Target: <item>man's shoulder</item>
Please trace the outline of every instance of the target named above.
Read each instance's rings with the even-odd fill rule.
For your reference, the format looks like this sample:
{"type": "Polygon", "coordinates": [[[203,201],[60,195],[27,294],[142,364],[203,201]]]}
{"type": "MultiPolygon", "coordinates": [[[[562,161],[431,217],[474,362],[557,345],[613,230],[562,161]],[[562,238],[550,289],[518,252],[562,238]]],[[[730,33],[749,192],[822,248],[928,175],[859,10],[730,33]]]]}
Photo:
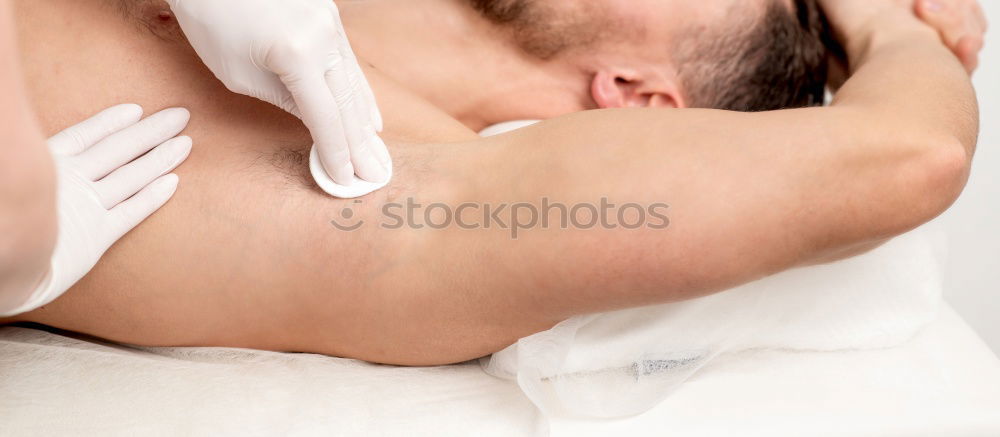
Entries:
{"type": "Polygon", "coordinates": [[[451,142],[477,139],[478,135],[446,112],[404,86],[373,68],[365,67],[365,74],[376,95],[385,123],[384,135],[396,140],[408,142],[451,142]]]}

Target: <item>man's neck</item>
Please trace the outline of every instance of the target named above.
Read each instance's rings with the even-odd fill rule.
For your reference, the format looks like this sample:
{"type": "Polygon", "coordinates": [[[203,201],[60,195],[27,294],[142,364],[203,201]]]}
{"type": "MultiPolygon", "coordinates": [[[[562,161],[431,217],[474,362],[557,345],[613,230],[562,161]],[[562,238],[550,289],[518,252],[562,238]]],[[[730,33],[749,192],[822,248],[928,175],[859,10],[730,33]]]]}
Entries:
{"type": "Polygon", "coordinates": [[[540,61],[525,54],[497,27],[483,17],[463,0],[367,0],[361,1],[339,0],[338,4],[349,36],[359,57],[386,75],[437,106],[470,128],[477,130],[499,122],[520,119],[543,119],[592,107],[586,75],[562,63],[540,61]]]}

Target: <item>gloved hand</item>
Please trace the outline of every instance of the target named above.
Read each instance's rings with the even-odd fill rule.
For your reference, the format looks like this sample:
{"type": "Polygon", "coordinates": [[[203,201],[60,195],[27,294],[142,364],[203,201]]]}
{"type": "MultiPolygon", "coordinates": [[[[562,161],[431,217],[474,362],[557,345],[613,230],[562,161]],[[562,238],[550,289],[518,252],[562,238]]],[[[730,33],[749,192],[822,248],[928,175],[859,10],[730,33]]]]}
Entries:
{"type": "Polygon", "coordinates": [[[33,310],[56,299],[87,274],[114,243],[167,202],[177,189],[178,177],[168,173],[187,158],[192,146],[190,137],[174,137],[188,125],[189,113],[184,109],[168,109],[140,121],[142,110],[138,105],[119,105],[111,108],[50,138],[47,143],[54,158],[58,182],[57,191],[58,237],[51,261],[50,270],[40,284],[20,307],[4,315],[12,315],[33,310]]]}
{"type": "Polygon", "coordinates": [[[349,43],[336,6],[332,0],[167,0],[188,39],[204,62],[231,91],[267,101],[301,118],[311,132],[320,163],[334,183],[347,187],[360,179],[383,186],[391,175],[391,159],[385,144],[376,134],[382,130],[382,119],[372,92],[349,43]]]}

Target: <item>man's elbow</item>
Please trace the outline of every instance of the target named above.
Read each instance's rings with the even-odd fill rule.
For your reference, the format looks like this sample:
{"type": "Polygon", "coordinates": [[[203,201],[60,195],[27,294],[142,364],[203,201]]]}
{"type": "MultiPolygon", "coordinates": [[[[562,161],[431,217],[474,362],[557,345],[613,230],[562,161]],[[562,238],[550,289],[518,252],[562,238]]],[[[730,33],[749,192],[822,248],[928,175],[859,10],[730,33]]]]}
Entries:
{"type": "MultiPolygon", "coordinates": [[[[941,136],[931,141],[929,137],[911,141],[893,140],[892,144],[883,143],[875,146],[892,152],[875,158],[865,158],[860,165],[868,169],[857,173],[849,170],[850,179],[855,190],[836,191],[848,208],[827,216],[832,221],[824,222],[826,226],[816,226],[821,243],[810,248],[820,256],[812,257],[809,263],[824,263],[860,254],[890,239],[908,232],[932,220],[947,210],[958,199],[968,181],[971,165],[971,153],[964,143],[955,137],[941,136]],[[831,234],[829,229],[838,229],[831,234]]],[[[856,169],[860,161],[852,157],[850,167],[856,169]]]]}
{"type": "Polygon", "coordinates": [[[917,180],[917,185],[923,193],[921,205],[922,215],[920,224],[931,220],[944,212],[954,204],[964,190],[970,176],[973,154],[972,149],[966,146],[963,141],[956,138],[938,140],[929,147],[922,160],[923,175],[917,180]]]}
{"type": "Polygon", "coordinates": [[[925,147],[928,151],[926,160],[927,176],[924,181],[927,192],[933,201],[928,210],[932,219],[950,208],[960,196],[968,182],[977,145],[980,128],[980,114],[974,91],[970,87],[967,105],[955,111],[956,115],[946,123],[950,128],[949,133],[939,132],[941,136],[928,136],[927,139],[936,138],[927,142],[925,147]]]}
{"type": "MultiPolygon", "coordinates": [[[[870,220],[863,221],[861,231],[851,233],[848,238],[838,240],[841,244],[824,248],[819,255],[809,261],[806,265],[824,264],[858,256],[873,250],[897,236],[910,231],[932,220],[946,211],[960,196],[968,180],[971,167],[971,155],[960,141],[944,141],[926,142],[921,146],[911,148],[916,151],[910,155],[902,177],[895,178],[883,197],[872,199],[879,207],[870,204],[864,209],[881,212],[868,216],[870,220]]],[[[890,172],[894,172],[900,167],[894,167],[890,172]]]]}
{"type": "Polygon", "coordinates": [[[923,141],[921,145],[913,148],[914,152],[905,167],[897,167],[901,170],[894,179],[896,187],[885,193],[889,196],[883,200],[891,207],[884,211],[889,215],[884,219],[882,230],[879,234],[878,238],[887,238],[907,232],[924,224],[939,216],[954,204],[964,190],[970,174],[972,155],[959,139],[952,138],[923,141]]]}

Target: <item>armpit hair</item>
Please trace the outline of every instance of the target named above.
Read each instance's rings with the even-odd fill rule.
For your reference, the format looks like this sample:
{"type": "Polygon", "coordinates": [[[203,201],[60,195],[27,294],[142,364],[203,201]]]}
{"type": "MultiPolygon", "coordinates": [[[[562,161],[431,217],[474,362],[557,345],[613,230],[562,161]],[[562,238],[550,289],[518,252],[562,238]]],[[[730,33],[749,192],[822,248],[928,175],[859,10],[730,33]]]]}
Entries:
{"type": "Polygon", "coordinates": [[[259,154],[250,165],[251,168],[259,168],[266,173],[279,175],[282,182],[288,189],[300,189],[304,187],[317,192],[323,193],[313,179],[309,167],[309,147],[294,145],[284,145],[277,148],[272,152],[259,154]]]}
{"type": "MultiPolygon", "coordinates": [[[[251,163],[248,170],[271,176],[277,174],[284,188],[291,190],[299,190],[306,188],[313,192],[327,196],[314,180],[310,170],[310,147],[297,144],[278,144],[273,152],[261,153],[251,163]]],[[[386,201],[397,201],[414,194],[421,183],[434,177],[428,163],[438,154],[435,149],[425,150],[421,153],[406,153],[406,148],[394,149],[394,177],[387,187],[381,190],[386,201]]]]}

